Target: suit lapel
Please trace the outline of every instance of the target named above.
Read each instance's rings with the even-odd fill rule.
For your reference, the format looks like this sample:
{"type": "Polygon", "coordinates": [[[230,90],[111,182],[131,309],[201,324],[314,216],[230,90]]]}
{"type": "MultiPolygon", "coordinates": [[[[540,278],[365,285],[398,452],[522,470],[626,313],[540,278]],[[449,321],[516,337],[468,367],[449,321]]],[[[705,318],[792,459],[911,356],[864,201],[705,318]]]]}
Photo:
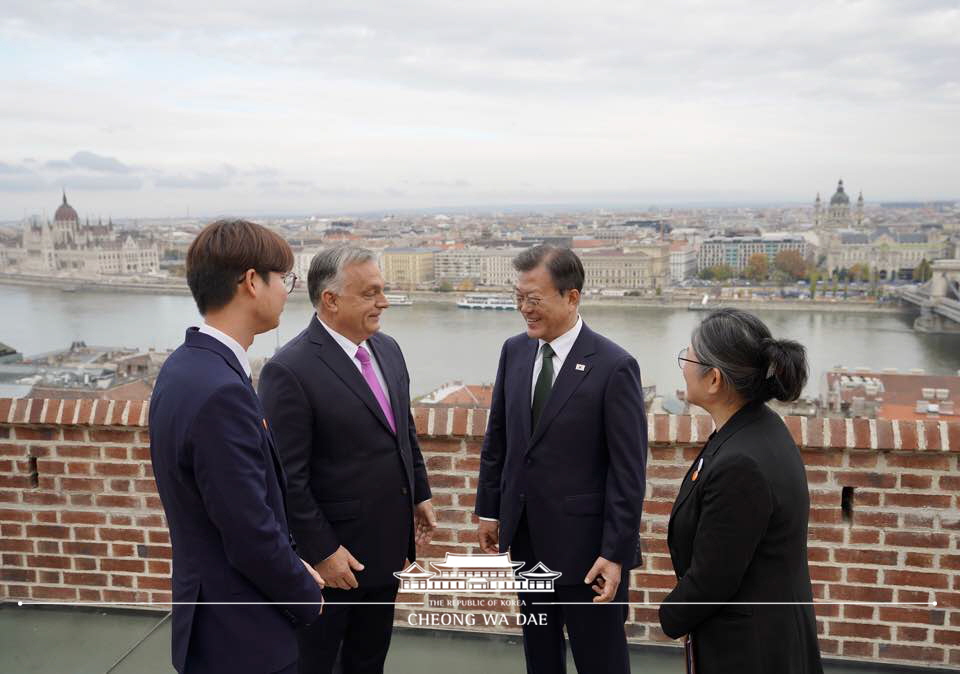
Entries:
{"type": "Polygon", "coordinates": [[[372,391],[355,364],[351,362],[349,358],[340,346],[314,316],[310,325],[310,339],[317,347],[317,355],[369,409],[372,414],[376,417],[389,433],[393,432],[372,391]]]}
{"type": "Polygon", "coordinates": [[[755,421],[765,408],[762,404],[751,403],[744,406],[733,415],[727,422],[706,444],[699,457],[691,467],[681,486],[679,493],[672,509],[672,514],[677,511],[692,492],[697,483],[692,480],[692,473],[701,457],[704,461],[700,469],[700,473],[707,469],[714,456],[724,444],[739,431],[755,421]]]}
{"type": "Polygon", "coordinates": [[[530,438],[532,433],[531,425],[532,391],[532,376],[536,359],[538,355],[539,341],[531,338],[523,347],[523,354],[519,370],[520,384],[520,403],[523,438],[530,438]]]}
{"type": "MultiPolygon", "coordinates": [[[[580,333],[563,363],[554,383],[545,408],[533,433],[528,449],[534,446],[544,433],[569,398],[589,374],[590,370],[589,358],[595,351],[595,339],[593,334],[586,325],[583,325],[580,333]]],[[[527,387],[531,385],[532,372],[527,379],[527,387]]]]}

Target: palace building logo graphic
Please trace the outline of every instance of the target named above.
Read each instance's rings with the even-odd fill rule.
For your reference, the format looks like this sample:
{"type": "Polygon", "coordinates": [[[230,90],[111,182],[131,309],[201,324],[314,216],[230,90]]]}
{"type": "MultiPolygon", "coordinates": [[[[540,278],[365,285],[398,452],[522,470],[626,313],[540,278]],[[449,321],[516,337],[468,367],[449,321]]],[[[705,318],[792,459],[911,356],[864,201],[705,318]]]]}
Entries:
{"type": "Polygon", "coordinates": [[[563,574],[551,570],[541,563],[527,571],[516,573],[517,569],[524,565],[524,561],[512,561],[507,553],[497,554],[458,554],[446,553],[445,561],[429,563],[433,570],[427,570],[415,561],[402,571],[393,574],[401,581],[401,591],[457,590],[463,592],[551,592],[554,588],[554,581],[563,574]]]}

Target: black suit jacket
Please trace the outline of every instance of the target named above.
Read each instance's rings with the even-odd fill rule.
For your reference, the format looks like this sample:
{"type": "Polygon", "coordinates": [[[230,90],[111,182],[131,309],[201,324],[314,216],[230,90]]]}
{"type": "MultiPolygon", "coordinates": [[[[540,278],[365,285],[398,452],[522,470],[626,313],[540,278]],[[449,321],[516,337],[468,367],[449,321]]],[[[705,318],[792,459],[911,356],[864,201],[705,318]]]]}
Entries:
{"type": "Polygon", "coordinates": [[[168,358],[159,373],[150,403],[149,426],[153,470],[169,527],[173,551],[172,593],[174,602],[291,602],[287,605],[200,606],[175,604],[173,608],[172,639],[173,665],[179,671],[207,670],[211,662],[222,672],[275,672],[298,658],[294,622],[310,623],[318,616],[320,605],[296,605],[292,602],[322,602],[321,592],[293,549],[284,509],[284,477],[258,398],[234,354],[219,341],[192,328],[187,331],[185,343],[168,358]]]}
{"type": "Polygon", "coordinates": [[[393,431],[358,367],[314,316],[305,330],[289,342],[262,368],[259,388],[288,478],[288,510],[292,529],[305,559],[314,564],[326,558],[342,544],[367,568],[356,574],[360,585],[375,586],[396,582],[392,572],[401,570],[405,559],[415,560],[413,505],[431,497],[427,476],[410,408],[409,375],[398,343],[380,331],[366,340],[386,381],[397,432],[393,431]]]}
{"type": "Polygon", "coordinates": [[[681,485],[669,522],[668,545],[679,583],[660,606],[660,622],[665,633],[673,638],[692,633],[698,673],[705,674],[716,672],[805,674],[822,672],[814,611],[811,605],[763,605],[750,602],[813,602],[807,559],[807,538],[809,499],[805,469],[799,452],[782,419],[765,405],[754,403],[740,409],[711,437],[681,485]],[[692,475],[701,456],[704,461],[695,482],[692,475]],[[728,605],[701,605],[683,602],[716,602],[728,605]]]}
{"type": "Polygon", "coordinates": [[[482,455],[475,511],[478,516],[500,519],[500,550],[506,552],[514,538],[521,515],[526,511],[533,548],[540,561],[563,574],[557,584],[580,584],[599,555],[622,564],[625,572],[640,563],[639,529],[645,486],[647,432],[639,368],[635,359],[619,346],[584,326],[557,375],[537,428],[531,428],[532,375],[539,342],[522,333],[507,340],[502,348],[482,455]]]}

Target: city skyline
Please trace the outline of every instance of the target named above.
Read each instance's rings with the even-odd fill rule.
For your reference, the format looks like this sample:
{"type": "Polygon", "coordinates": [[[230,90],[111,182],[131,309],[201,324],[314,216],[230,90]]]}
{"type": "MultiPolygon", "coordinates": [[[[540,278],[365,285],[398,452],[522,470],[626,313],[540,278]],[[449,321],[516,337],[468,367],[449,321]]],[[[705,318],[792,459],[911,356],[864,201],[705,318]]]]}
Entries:
{"type": "Polygon", "coordinates": [[[841,176],[853,193],[862,189],[868,202],[957,200],[960,96],[960,11],[953,2],[766,4],[731,2],[640,8],[615,3],[469,6],[417,3],[399,8],[375,3],[210,5],[197,15],[194,4],[168,3],[161,9],[115,2],[47,8],[36,3],[11,3],[0,23],[0,60],[6,63],[0,126],[8,140],[0,156],[0,220],[14,221],[51,207],[50,196],[65,188],[88,212],[122,218],[231,214],[295,214],[589,206],[616,208],[685,205],[811,204],[817,190],[824,196],[841,176]]]}

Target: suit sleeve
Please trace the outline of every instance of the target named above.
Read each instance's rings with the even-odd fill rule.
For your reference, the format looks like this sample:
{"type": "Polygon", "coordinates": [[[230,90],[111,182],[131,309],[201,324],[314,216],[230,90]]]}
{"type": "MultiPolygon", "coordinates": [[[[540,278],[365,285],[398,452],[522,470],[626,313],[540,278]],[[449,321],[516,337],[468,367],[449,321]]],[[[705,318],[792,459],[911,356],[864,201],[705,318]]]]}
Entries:
{"type": "Polygon", "coordinates": [[[504,383],[507,358],[507,343],[505,342],[502,348],[493,392],[487,427],[481,451],[479,475],[475,509],[475,514],[480,518],[499,519],[500,513],[501,480],[506,451],[506,425],[504,383]]]}
{"type": "Polygon", "coordinates": [[[716,612],[735,595],[767,528],[773,509],[773,498],[766,480],[753,459],[740,455],[735,455],[729,459],[721,459],[705,478],[699,519],[697,523],[690,567],[660,606],[659,614],[662,630],[674,639],[690,633],[702,622],[716,612]],[[686,602],[715,602],[714,606],[691,604],[686,602]]]}
{"type": "Polygon", "coordinates": [[[401,351],[401,359],[406,374],[408,390],[404,392],[409,417],[408,424],[409,439],[412,457],[413,473],[414,503],[418,504],[431,498],[432,494],[429,484],[427,471],[418,440],[414,417],[410,408],[409,382],[410,378],[401,351]]]}
{"type": "Polygon", "coordinates": [[[647,452],[647,429],[639,366],[633,357],[626,356],[611,375],[604,394],[604,427],[609,455],[604,506],[604,519],[600,553],[603,558],[623,564],[634,557],[639,540],[639,533],[645,489],[645,468],[647,452]]]}
{"type": "Polygon", "coordinates": [[[322,599],[320,589],[304,567],[274,511],[267,504],[266,482],[268,474],[258,411],[254,403],[252,391],[241,383],[220,388],[204,405],[189,432],[192,466],[199,491],[209,517],[219,531],[228,562],[271,601],[287,604],[286,609],[300,621],[310,623],[317,617],[322,599]],[[295,602],[316,602],[316,605],[296,605],[295,602]]]}
{"type": "Polygon", "coordinates": [[[262,368],[259,386],[259,394],[274,435],[287,479],[287,515],[300,552],[306,561],[314,565],[332,555],[340,545],[333,529],[316,501],[311,488],[311,460],[315,447],[313,435],[313,413],[311,405],[298,380],[287,367],[271,360],[262,368]]]}

